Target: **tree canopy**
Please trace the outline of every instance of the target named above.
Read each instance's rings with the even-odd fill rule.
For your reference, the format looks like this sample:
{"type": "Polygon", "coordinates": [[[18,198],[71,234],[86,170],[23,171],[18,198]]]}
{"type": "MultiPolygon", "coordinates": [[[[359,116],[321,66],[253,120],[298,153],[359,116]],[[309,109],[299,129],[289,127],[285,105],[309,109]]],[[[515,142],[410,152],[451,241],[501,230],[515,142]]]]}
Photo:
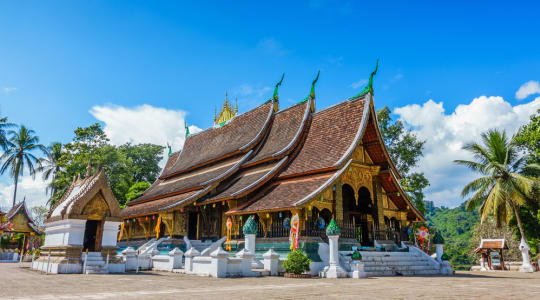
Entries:
{"type": "Polygon", "coordinates": [[[88,127],[80,127],[75,130],[75,136],[72,142],[63,145],[64,150],[58,160],[59,170],[51,185],[57,192],[51,197],[50,206],[61,198],[75,177],[79,174],[84,175],[87,164],[90,163],[93,168],[104,168],[113,192],[120,205],[124,205],[128,201],[126,195],[133,184],[144,181],[149,182],[155,181],[160,171],[159,163],[162,159],[164,147],[152,144],[144,144],[134,145],[129,143],[119,146],[112,145],[98,122],[88,127]]]}

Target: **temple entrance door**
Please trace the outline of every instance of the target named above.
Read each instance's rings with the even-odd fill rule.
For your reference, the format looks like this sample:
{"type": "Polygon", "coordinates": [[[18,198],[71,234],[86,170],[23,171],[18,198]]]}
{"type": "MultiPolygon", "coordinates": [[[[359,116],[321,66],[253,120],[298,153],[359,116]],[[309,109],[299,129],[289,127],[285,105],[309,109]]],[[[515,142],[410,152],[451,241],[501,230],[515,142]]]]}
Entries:
{"type": "Polygon", "coordinates": [[[189,212],[188,223],[188,238],[191,240],[196,240],[197,238],[197,216],[198,218],[197,212],[189,212]]]}
{"type": "Polygon", "coordinates": [[[88,220],[86,223],[84,235],[83,250],[84,251],[88,250],[90,252],[98,251],[100,247],[96,247],[99,238],[98,235],[98,227],[101,227],[100,221],[94,220],[88,220]]]}

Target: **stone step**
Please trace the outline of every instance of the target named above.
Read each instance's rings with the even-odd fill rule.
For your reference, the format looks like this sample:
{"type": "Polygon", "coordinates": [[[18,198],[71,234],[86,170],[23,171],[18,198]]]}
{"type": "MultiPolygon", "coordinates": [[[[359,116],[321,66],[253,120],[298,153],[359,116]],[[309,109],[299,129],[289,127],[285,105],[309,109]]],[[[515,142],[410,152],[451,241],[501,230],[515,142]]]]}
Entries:
{"type": "MultiPolygon", "coordinates": [[[[432,275],[436,275],[440,274],[440,270],[417,270],[415,271],[398,271],[400,275],[407,276],[413,276],[432,275]]],[[[394,271],[372,271],[370,272],[366,272],[367,277],[392,276],[396,276],[399,274],[394,271]]]]}
{"type": "Polygon", "coordinates": [[[365,266],[364,269],[366,272],[393,271],[405,272],[412,271],[434,270],[438,271],[439,269],[434,267],[426,266],[396,266],[398,267],[392,266],[365,266]]]}
{"type": "Polygon", "coordinates": [[[425,261],[413,261],[415,262],[409,261],[404,261],[400,262],[364,262],[364,266],[375,267],[381,267],[388,266],[397,267],[418,266],[432,266],[429,262],[425,261]]]}
{"type": "Polygon", "coordinates": [[[425,258],[417,257],[362,257],[362,261],[379,262],[385,262],[404,261],[426,261],[426,259],[425,258]]]}
{"type": "Polygon", "coordinates": [[[87,264],[86,270],[86,274],[107,274],[109,273],[107,268],[104,266],[88,266],[87,264]]]}

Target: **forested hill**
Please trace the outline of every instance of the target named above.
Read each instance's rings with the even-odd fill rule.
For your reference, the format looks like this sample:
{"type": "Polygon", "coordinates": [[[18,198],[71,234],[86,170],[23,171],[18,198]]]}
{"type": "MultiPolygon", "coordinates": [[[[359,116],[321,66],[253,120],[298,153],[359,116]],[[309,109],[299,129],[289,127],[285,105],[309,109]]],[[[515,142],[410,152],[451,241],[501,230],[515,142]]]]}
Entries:
{"type": "Polygon", "coordinates": [[[455,268],[462,269],[469,269],[470,265],[474,264],[474,258],[472,252],[474,246],[469,243],[473,234],[475,225],[479,222],[479,217],[477,212],[467,211],[464,203],[458,207],[450,209],[443,207],[434,207],[433,202],[426,202],[426,215],[429,224],[433,226],[440,231],[445,240],[444,250],[450,257],[450,261],[455,268]]]}

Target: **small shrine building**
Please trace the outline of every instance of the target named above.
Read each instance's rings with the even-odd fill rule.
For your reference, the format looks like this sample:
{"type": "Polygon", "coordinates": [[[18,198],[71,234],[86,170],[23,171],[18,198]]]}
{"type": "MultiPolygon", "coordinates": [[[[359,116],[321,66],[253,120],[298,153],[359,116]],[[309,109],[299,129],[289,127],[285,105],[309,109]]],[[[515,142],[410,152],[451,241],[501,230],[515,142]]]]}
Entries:
{"type": "MultiPolygon", "coordinates": [[[[93,176],[89,165],[84,178],[75,178],[63,197],[51,208],[44,223],[45,229],[45,241],[41,249],[41,254],[38,260],[33,265],[34,269],[55,273],[81,273],[83,253],[91,253],[95,256],[101,256],[105,258],[109,252],[116,254],[117,249],[116,245],[119,228],[121,222],[119,205],[111,190],[103,170],[97,170],[93,176]]],[[[118,264],[118,261],[111,261],[110,264],[118,264]]]]}
{"type": "Polygon", "coordinates": [[[211,128],[195,134],[188,134],[182,151],[171,154],[159,178],[139,197],[129,202],[121,214],[124,223],[120,237],[122,241],[167,236],[180,239],[185,236],[192,240],[216,240],[226,235],[229,217],[233,239],[241,238],[241,229],[250,214],[256,217],[259,238],[285,238],[289,236],[288,222],[293,215],[299,215],[300,236],[304,239],[324,237],[324,229],[333,217],[342,229],[342,237],[361,241],[362,245],[372,245],[374,240],[399,239],[400,230],[412,221],[426,221],[422,215],[409,200],[399,183],[401,177],[390,157],[381,136],[377,122],[372,85],[374,71],[366,88],[359,94],[329,107],[317,110],[314,79],[309,96],[296,104],[281,110],[278,94],[279,81],[275,88],[273,97],[264,103],[240,115],[226,98],[221,111],[214,119],[216,124],[211,128]]]}
{"type": "Polygon", "coordinates": [[[24,200],[14,206],[6,213],[0,213],[0,235],[7,233],[11,234],[13,238],[15,234],[20,233],[24,234],[24,236],[21,248],[21,252],[25,252],[34,248],[34,244],[41,232],[31,216],[26,205],[26,200],[24,200]]]}

